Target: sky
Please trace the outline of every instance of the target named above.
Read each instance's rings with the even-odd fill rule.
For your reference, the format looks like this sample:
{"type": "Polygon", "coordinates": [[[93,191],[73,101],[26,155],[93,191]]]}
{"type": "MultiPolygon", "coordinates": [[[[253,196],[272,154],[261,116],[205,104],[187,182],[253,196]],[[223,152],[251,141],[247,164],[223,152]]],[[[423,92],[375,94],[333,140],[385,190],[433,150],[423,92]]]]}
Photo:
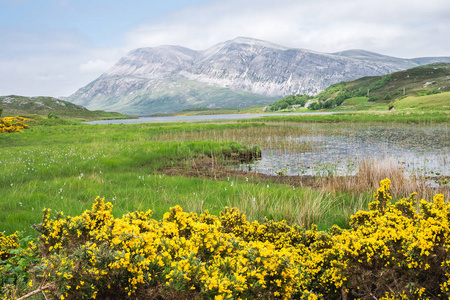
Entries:
{"type": "Polygon", "coordinates": [[[69,96],[99,76],[130,51],[140,47],[154,47],[162,45],[178,45],[197,50],[206,49],[216,44],[241,36],[261,39],[285,46],[329,53],[352,49],[361,49],[397,57],[407,58],[437,56],[450,56],[450,1],[444,0],[281,0],[107,0],[0,0],[0,95],[49,96],[60,97],[69,96]]]}

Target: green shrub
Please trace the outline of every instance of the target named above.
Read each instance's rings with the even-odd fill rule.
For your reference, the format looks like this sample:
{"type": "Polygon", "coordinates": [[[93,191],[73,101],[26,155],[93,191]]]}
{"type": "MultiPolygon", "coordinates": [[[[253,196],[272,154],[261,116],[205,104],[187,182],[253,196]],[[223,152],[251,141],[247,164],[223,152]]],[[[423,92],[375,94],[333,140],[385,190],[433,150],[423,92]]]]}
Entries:
{"type": "Polygon", "coordinates": [[[322,106],[322,108],[327,109],[333,108],[336,104],[334,100],[335,99],[330,99],[326,101],[325,101],[322,106]]]}
{"type": "Polygon", "coordinates": [[[48,115],[48,119],[59,119],[59,116],[52,112],[51,111],[48,115]]]}
{"type": "Polygon", "coordinates": [[[381,99],[381,96],[379,95],[373,95],[375,96],[371,96],[368,100],[369,102],[373,102],[381,99]]]}
{"type": "Polygon", "coordinates": [[[317,110],[321,108],[321,106],[319,102],[315,102],[311,103],[308,107],[308,109],[313,110],[317,110]]]}

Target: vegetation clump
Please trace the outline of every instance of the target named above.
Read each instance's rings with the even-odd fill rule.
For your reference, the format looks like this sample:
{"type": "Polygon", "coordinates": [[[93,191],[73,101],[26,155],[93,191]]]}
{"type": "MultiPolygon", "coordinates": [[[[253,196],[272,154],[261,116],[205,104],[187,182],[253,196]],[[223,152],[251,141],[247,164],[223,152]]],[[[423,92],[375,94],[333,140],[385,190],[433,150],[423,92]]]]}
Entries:
{"type": "Polygon", "coordinates": [[[270,111],[275,111],[296,107],[304,107],[308,100],[312,99],[314,97],[307,95],[290,95],[270,105],[269,108],[270,111]]]}
{"type": "MultiPolygon", "coordinates": [[[[428,96],[442,93],[450,91],[447,78],[450,73],[448,68],[449,64],[431,64],[429,65],[417,67],[402,71],[380,76],[375,76],[365,77],[349,82],[342,82],[331,85],[323,91],[313,97],[307,98],[312,102],[308,106],[309,110],[328,109],[334,109],[344,105],[348,110],[350,105],[346,105],[348,100],[363,98],[371,104],[366,107],[353,107],[359,110],[364,109],[368,109],[391,102],[400,100],[406,97],[428,96]]],[[[289,96],[276,102],[269,106],[270,110],[278,110],[288,108],[292,105],[285,100],[294,96],[289,96]]]]}
{"type": "Polygon", "coordinates": [[[28,125],[23,122],[28,121],[32,121],[32,119],[29,119],[21,117],[3,117],[5,118],[0,118],[0,133],[7,133],[20,132],[24,132],[20,129],[28,129],[29,127],[28,125]]]}
{"type": "Polygon", "coordinates": [[[103,198],[97,197],[91,209],[76,217],[66,216],[61,212],[51,217],[50,210],[44,210],[43,222],[35,227],[39,233],[37,244],[29,243],[21,247],[16,235],[0,238],[2,253],[9,252],[8,256],[2,255],[0,269],[2,276],[2,298],[25,295],[26,291],[42,292],[59,299],[101,298],[144,299],[196,299],[335,299],[339,298],[384,299],[442,299],[450,297],[450,248],[449,205],[441,194],[435,195],[432,202],[421,200],[417,202],[414,194],[395,203],[390,199],[390,179],[385,179],[376,193],[368,211],[361,211],[352,216],[349,230],[334,226],[326,233],[313,228],[308,230],[300,226],[289,226],[283,221],[250,222],[238,209],[227,208],[217,217],[206,212],[199,214],[185,212],[178,206],[171,208],[161,220],[151,219],[152,211],[127,213],[120,218],[112,216],[112,203],[105,203],[103,198]],[[26,268],[19,264],[25,260],[32,263],[26,268]]]}

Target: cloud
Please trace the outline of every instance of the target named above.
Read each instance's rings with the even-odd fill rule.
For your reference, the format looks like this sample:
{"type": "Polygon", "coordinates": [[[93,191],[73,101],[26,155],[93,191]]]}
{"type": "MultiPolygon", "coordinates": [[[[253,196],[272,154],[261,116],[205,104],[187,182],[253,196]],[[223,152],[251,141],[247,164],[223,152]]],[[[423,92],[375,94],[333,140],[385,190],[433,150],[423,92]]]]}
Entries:
{"type": "MultiPolygon", "coordinates": [[[[196,1],[183,9],[169,8],[153,14],[144,22],[126,19],[140,6],[127,3],[127,15],[118,8],[112,19],[91,7],[85,10],[81,8],[67,11],[66,6],[75,3],[67,0],[55,0],[58,5],[64,8],[56,11],[54,22],[38,26],[42,19],[21,21],[27,25],[0,26],[0,95],[6,94],[68,96],[103,73],[129,51],[139,47],[151,47],[168,44],[183,46],[198,50],[207,49],[215,44],[241,36],[258,38],[285,46],[325,52],[333,52],[351,49],[363,49],[397,57],[450,56],[450,40],[448,36],[450,29],[450,3],[446,0],[429,0],[425,2],[414,0],[372,0],[368,1],[354,0],[257,0],[230,0],[196,1]],[[28,24],[36,24],[35,28],[27,28],[28,24]],[[114,37],[108,30],[113,27],[114,37]],[[96,34],[91,33],[97,29],[96,34]]],[[[6,3],[32,3],[28,1],[9,1],[6,3]]],[[[98,7],[108,6],[100,1],[98,7]]],[[[141,18],[145,15],[137,11],[141,18]]],[[[49,12],[43,14],[47,19],[49,12]]],[[[13,16],[12,21],[19,19],[13,16]]]]}
{"type": "Polygon", "coordinates": [[[302,48],[325,52],[332,52],[355,48],[365,49],[390,55],[403,57],[449,55],[450,43],[447,37],[450,27],[450,4],[442,0],[419,1],[411,0],[389,1],[385,0],[369,1],[346,0],[340,1],[325,0],[307,1],[280,0],[232,0],[228,1],[219,1],[186,9],[168,16],[165,21],[150,22],[132,30],[126,35],[127,45],[131,48],[172,44],[182,45],[195,49],[205,49],[216,43],[239,36],[246,36],[267,40],[287,46],[302,48]]]}
{"type": "Polygon", "coordinates": [[[79,88],[89,83],[114,64],[127,50],[120,48],[100,48],[90,46],[83,37],[71,32],[58,32],[36,33],[16,31],[15,32],[1,35],[1,40],[5,42],[0,49],[0,95],[11,94],[16,94],[28,96],[44,95],[57,96],[68,96],[73,93],[79,88]]]}
{"type": "Polygon", "coordinates": [[[106,61],[102,59],[96,59],[94,60],[90,60],[80,65],[79,70],[83,73],[94,73],[96,74],[100,72],[104,72],[107,69],[112,66],[111,61],[106,61]]]}

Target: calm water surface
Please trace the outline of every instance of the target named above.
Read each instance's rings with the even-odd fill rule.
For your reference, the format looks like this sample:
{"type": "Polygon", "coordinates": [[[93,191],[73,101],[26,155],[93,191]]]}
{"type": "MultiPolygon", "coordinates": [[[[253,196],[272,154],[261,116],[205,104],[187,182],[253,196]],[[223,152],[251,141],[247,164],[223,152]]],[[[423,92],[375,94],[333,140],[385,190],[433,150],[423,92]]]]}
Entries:
{"type": "Polygon", "coordinates": [[[329,134],[305,136],[293,136],[286,138],[295,143],[314,142],[313,150],[300,152],[262,149],[262,158],[254,163],[240,165],[238,169],[274,175],[278,174],[289,175],[351,175],[356,173],[359,162],[363,160],[374,160],[380,163],[400,165],[407,173],[430,176],[450,175],[450,143],[448,126],[418,126],[414,125],[406,126],[368,126],[363,125],[356,127],[342,127],[340,134],[329,134]]]}
{"type": "Polygon", "coordinates": [[[204,121],[212,121],[227,120],[246,119],[273,116],[285,116],[300,115],[323,114],[328,114],[343,113],[341,112],[309,112],[307,113],[281,113],[259,114],[231,114],[209,115],[180,116],[158,117],[141,117],[137,119],[115,120],[107,120],[87,122],[85,123],[90,124],[134,124],[147,123],[170,122],[181,122],[204,121]]]}
{"type": "MultiPolygon", "coordinates": [[[[314,143],[313,150],[299,152],[268,149],[262,147],[262,158],[250,164],[241,164],[238,169],[273,175],[279,174],[288,175],[351,175],[356,173],[360,160],[373,160],[379,163],[400,165],[409,174],[424,175],[434,177],[443,175],[450,176],[450,149],[449,126],[445,125],[422,126],[416,125],[398,125],[386,126],[382,125],[370,126],[361,124],[345,127],[340,124],[340,133],[292,136],[286,138],[295,143],[314,143]]],[[[258,114],[239,114],[157,117],[149,117],[126,120],[111,120],[86,122],[90,124],[130,124],[168,122],[212,121],[256,118],[263,116],[268,116],[318,114],[329,114],[334,112],[318,113],[258,114]]],[[[280,137],[266,137],[270,139],[280,137]]]]}

